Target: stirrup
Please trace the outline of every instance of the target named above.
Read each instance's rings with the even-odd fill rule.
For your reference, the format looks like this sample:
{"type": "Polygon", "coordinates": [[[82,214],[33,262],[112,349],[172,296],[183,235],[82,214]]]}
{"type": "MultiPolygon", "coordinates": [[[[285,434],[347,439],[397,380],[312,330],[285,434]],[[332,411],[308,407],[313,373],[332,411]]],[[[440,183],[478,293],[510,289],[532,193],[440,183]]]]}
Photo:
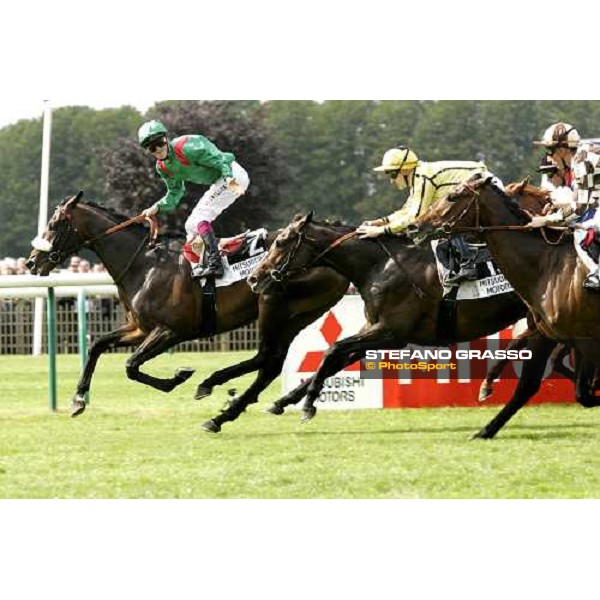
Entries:
{"type": "Polygon", "coordinates": [[[192,273],[191,275],[192,279],[199,279],[204,278],[210,276],[214,276],[217,278],[224,276],[224,268],[214,265],[209,264],[205,267],[202,265],[198,265],[192,268],[192,273]]]}
{"type": "Polygon", "coordinates": [[[584,280],[583,287],[588,290],[596,292],[600,292],[600,278],[598,272],[594,272],[587,276],[588,277],[584,280]]]}
{"type": "Polygon", "coordinates": [[[460,268],[459,272],[455,274],[449,276],[445,278],[444,283],[449,284],[454,284],[459,283],[465,281],[473,281],[477,280],[477,272],[476,268],[460,268]]]}

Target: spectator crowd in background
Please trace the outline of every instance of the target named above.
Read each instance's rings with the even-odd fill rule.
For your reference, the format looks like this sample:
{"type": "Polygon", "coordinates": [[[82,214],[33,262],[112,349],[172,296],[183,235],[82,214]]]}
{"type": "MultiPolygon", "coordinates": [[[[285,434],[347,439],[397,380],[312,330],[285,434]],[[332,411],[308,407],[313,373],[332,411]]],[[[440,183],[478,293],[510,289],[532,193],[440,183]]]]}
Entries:
{"type": "MultiPolygon", "coordinates": [[[[54,270],[58,273],[87,273],[91,272],[95,273],[107,271],[102,263],[98,263],[91,265],[89,261],[77,256],[73,256],[66,267],[54,270]]],[[[0,261],[0,275],[20,275],[29,274],[26,264],[27,259],[23,257],[16,258],[6,257],[0,261]]]]}

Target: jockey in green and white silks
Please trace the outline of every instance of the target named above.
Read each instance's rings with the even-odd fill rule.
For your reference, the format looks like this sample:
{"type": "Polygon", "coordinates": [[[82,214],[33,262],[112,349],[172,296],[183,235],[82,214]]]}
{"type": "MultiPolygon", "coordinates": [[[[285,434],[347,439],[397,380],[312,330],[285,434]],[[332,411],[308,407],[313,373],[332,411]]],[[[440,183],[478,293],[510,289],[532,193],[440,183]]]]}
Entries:
{"type": "MultiPolygon", "coordinates": [[[[387,151],[383,157],[382,164],[373,170],[387,174],[391,183],[401,190],[409,188],[410,194],[402,208],[386,217],[372,221],[367,221],[360,226],[357,231],[362,234],[361,238],[372,238],[384,234],[400,234],[431,206],[452,192],[457,185],[465,182],[475,174],[488,172],[486,166],[482,162],[466,161],[450,161],[428,162],[421,161],[415,152],[406,147],[402,146],[387,151]]],[[[445,283],[457,283],[462,280],[476,278],[476,270],[469,266],[470,253],[466,242],[461,235],[451,237],[451,243],[460,256],[460,271],[445,283]]],[[[497,184],[503,187],[498,179],[497,184]]]]}
{"type": "Polygon", "coordinates": [[[144,123],[138,131],[138,140],[141,146],[148,150],[156,160],[156,169],[168,189],[166,195],[141,213],[148,217],[174,210],[185,195],[185,181],[211,186],[200,199],[187,220],[185,225],[188,241],[200,236],[208,253],[208,266],[204,270],[200,264],[193,267],[192,277],[205,277],[209,275],[222,276],[223,268],[212,224],[219,214],[246,192],[249,184],[248,174],[235,160],[235,156],[229,152],[223,152],[207,138],[201,135],[185,135],[168,141],[167,130],[161,122],[155,120],[144,123]]]}

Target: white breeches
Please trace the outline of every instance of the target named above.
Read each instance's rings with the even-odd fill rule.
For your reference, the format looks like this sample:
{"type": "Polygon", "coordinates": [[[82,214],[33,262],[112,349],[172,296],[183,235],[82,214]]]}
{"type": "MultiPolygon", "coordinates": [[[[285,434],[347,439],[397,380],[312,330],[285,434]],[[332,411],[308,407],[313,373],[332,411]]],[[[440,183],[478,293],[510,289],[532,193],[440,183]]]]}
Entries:
{"type": "MultiPolygon", "coordinates": [[[[203,221],[212,222],[242,194],[228,189],[224,178],[218,178],[201,198],[186,221],[185,228],[189,239],[197,235],[197,225],[203,221]]],[[[233,177],[242,188],[245,193],[249,184],[249,176],[243,167],[234,161],[231,165],[233,177]]]]}

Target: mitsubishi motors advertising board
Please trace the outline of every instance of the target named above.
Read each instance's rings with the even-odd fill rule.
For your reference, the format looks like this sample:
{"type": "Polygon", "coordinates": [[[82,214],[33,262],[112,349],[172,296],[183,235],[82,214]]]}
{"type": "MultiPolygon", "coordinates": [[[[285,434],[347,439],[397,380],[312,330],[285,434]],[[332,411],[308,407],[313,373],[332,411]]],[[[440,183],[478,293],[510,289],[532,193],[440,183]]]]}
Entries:
{"type": "MultiPolygon", "coordinates": [[[[415,371],[385,368],[376,374],[365,371],[366,361],[356,362],[334,376],[327,379],[323,390],[317,401],[317,409],[392,408],[442,407],[446,406],[469,407],[479,406],[479,387],[489,367],[496,362],[494,358],[476,361],[458,360],[450,370],[437,370],[430,366],[432,372],[424,375],[415,371]]],[[[339,340],[357,333],[365,322],[363,301],[359,295],[347,295],[335,306],[297,336],[290,347],[282,372],[283,393],[286,394],[315,373],[319,366],[327,349],[339,340]]],[[[444,356],[491,356],[524,328],[524,322],[519,322],[511,327],[485,338],[455,345],[438,352],[444,356]]],[[[558,376],[547,367],[540,391],[530,403],[553,402],[573,402],[575,389],[570,381],[558,376]]],[[[518,360],[510,360],[494,387],[494,392],[486,404],[504,404],[511,398],[523,363],[518,360]]],[[[435,350],[426,351],[410,344],[403,352],[412,355],[435,356],[435,350]]],[[[447,361],[429,360],[431,366],[447,361]]]]}

